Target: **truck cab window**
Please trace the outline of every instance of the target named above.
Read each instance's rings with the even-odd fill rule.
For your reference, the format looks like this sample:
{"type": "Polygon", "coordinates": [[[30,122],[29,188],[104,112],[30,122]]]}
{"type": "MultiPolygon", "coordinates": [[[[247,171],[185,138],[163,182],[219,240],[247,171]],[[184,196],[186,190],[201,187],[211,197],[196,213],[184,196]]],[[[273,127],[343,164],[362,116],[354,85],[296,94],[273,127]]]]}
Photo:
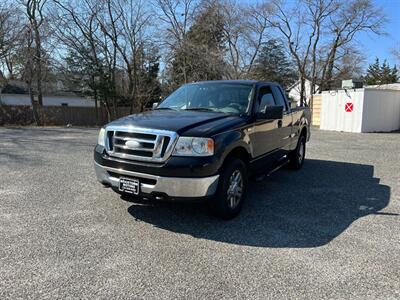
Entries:
{"type": "Polygon", "coordinates": [[[264,111],[266,107],[271,106],[275,106],[276,104],[270,87],[263,87],[260,89],[259,96],[259,107],[258,111],[264,111]]]}
{"type": "Polygon", "coordinates": [[[283,106],[283,110],[284,112],[287,111],[287,107],[286,102],[283,95],[281,90],[278,87],[274,86],[273,85],[273,90],[276,101],[278,106],[283,106]]]}

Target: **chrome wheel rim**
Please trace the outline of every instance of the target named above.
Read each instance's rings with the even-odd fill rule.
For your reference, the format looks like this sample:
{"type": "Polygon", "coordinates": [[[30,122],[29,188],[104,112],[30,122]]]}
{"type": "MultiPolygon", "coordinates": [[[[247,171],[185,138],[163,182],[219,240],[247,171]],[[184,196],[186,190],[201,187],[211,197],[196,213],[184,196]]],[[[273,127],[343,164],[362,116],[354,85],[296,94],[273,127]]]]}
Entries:
{"type": "Polygon", "coordinates": [[[298,162],[301,164],[304,158],[305,152],[305,146],[304,142],[301,142],[298,153],[298,162]]]}
{"type": "Polygon", "coordinates": [[[239,170],[235,170],[232,174],[229,179],[229,184],[227,193],[228,203],[229,207],[232,209],[236,208],[239,204],[242,196],[243,190],[243,178],[241,173],[239,170]]]}

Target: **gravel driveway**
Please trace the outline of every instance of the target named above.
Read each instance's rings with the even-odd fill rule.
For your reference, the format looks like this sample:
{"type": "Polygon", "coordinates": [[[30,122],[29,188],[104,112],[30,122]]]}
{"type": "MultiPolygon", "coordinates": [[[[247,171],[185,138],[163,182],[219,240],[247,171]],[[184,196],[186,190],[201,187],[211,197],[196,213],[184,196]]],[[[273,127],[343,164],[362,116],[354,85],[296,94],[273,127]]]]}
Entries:
{"type": "Polygon", "coordinates": [[[313,130],[304,167],[301,171],[281,170],[259,182],[251,182],[248,200],[241,215],[232,221],[220,221],[210,216],[202,206],[167,203],[133,203],[96,183],[92,165],[92,150],[97,138],[97,130],[87,129],[33,128],[11,129],[0,128],[0,299],[33,298],[49,299],[62,298],[145,298],[150,299],[173,298],[186,298],[319,299],[323,298],[400,299],[400,134],[349,134],[313,130]]]}

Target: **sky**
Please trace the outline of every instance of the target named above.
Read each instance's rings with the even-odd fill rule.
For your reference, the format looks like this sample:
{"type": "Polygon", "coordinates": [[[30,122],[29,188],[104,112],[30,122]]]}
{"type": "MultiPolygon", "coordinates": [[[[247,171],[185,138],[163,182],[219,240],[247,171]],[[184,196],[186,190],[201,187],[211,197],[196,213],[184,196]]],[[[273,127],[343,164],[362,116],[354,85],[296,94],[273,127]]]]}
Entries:
{"type": "Polygon", "coordinates": [[[375,0],[375,3],[382,8],[389,21],[385,26],[386,36],[378,36],[370,34],[363,34],[359,36],[358,41],[361,45],[366,57],[366,64],[373,63],[376,57],[377,57],[381,60],[387,59],[390,65],[394,65],[395,64],[400,65],[400,61],[396,61],[390,51],[394,48],[400,49],[400,0],[375,0]]]}
{"type": "MultiPolygon", "coordinates": [[[[357,37],[356,41],[360,46],[365,56],[365,69],[370,64],[374,63],[376,57],[378,57],[382,62],[385,58],[392,67],[395,64],[400,65],[400,61],[396,60],[391,52],[394,47],[400,50],[400,0],[373,0],[377,7],[381,8],[386,16],[388,21],[385,26],[384,30],[386,34],[383,36],[379,36],[369,33],[362,33],[357,37]]],[[[257,3],[259,0],[242,0],[246,3],[257,3]]],[[[297,0],[285,0],[293,5],[297,4],[297,0]]]]}

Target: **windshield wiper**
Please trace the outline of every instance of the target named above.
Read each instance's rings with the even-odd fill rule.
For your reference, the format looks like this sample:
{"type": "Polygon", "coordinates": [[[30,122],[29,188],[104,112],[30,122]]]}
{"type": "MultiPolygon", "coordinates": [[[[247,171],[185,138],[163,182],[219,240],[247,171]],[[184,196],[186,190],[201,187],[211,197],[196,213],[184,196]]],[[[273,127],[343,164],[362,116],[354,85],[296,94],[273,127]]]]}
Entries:
{"type": "Polygon", "coordinates": [[[214,112],[216,111],[210,108],[201,107],[197,108],[188,108],[183,110],[190,111],[209,111],[214,112]]]}

